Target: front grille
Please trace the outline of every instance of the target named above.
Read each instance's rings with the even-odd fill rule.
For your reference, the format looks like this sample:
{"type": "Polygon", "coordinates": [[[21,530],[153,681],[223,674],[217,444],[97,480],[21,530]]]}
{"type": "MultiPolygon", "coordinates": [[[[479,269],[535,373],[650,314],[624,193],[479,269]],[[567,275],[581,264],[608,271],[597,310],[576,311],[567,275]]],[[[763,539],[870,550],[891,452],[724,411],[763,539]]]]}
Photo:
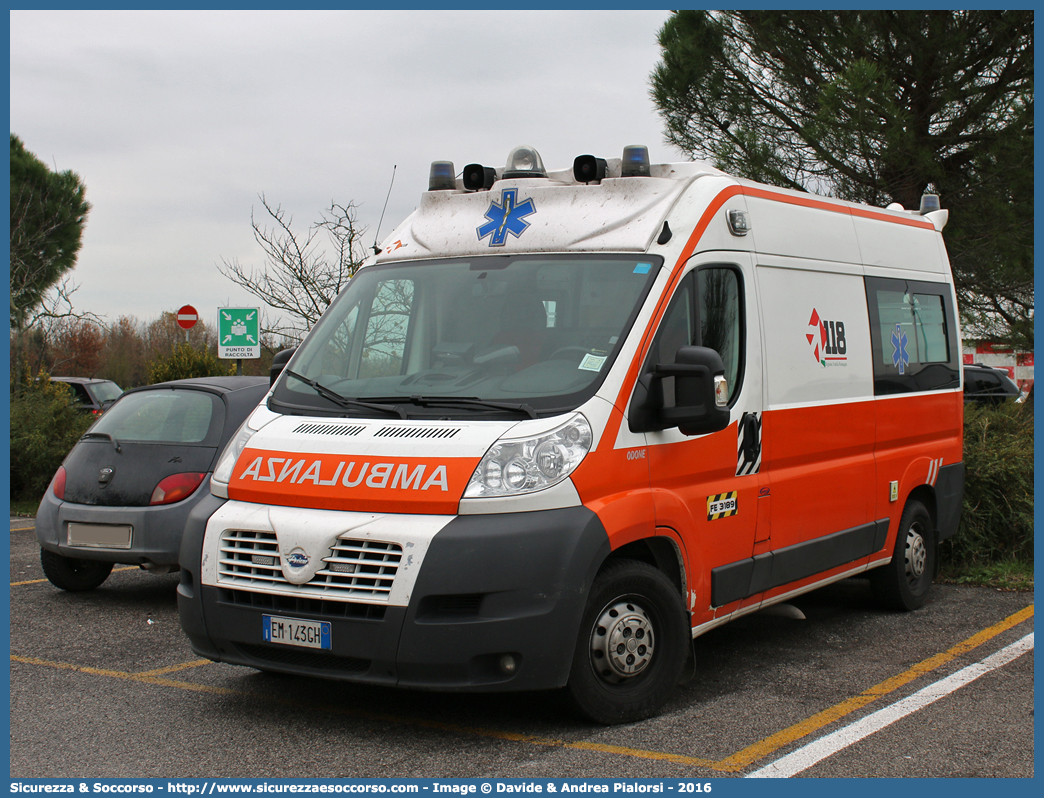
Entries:
{"type": "Polygon", "coordinates": [[[235,646],[242,654],[253,659],[281,664],[327,671],[336,671],[356,673],[364,673],[370,669],[371,660],[320,653],[288,647],[283,648],[241,643],[235,646]]]}
{"type": "Polygon", "coordinates": [[[219,602],[237,607],[244,607],[276,613],[286,613],[296,615],[321,616],[325,619],[342,619],[372,621],[382,621],[386,613],[386,607],[382,605],[336,601],[312,598],[305,596],[293,596],[236,589],[218,588],[219,602]]]}
{"type": "Polygon", "coordinates": [[[324,565],[308,583],[295,586],[284,577],[276,532],[241,530],[227,530],[223,533],[217,584],[225,587],[254,590],[291,590],[301,596],[346,601],[388,601],[402,553],[402,546],[396,543],[340,537],[323,558],[324,565]]]}

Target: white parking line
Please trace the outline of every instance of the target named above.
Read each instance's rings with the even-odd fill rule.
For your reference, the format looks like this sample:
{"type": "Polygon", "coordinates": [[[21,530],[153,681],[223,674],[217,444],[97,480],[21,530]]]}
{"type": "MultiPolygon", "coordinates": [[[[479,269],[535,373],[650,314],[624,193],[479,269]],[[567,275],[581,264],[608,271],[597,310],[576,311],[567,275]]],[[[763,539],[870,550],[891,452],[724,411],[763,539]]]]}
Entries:
{"type": "Polygon", "coordinates": [[[749,774],[746,778],[789,778],[809,768],[820,761],[953,692],[987,673],[1012,661],[1034,647],[1034,634],[1030,634],[992,655],[926,687],[907,697],[841,729],[812,742],[749,774]]]}

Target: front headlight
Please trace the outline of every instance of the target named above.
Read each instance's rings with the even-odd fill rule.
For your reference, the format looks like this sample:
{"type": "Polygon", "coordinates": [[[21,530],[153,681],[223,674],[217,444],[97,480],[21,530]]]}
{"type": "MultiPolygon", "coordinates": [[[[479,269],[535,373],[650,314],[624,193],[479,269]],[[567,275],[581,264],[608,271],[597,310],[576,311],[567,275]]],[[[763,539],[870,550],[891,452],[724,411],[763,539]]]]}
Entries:
{"type": "Polygon", "coordinates": [[[249,424],[252,417],[248,416],[221,453],[216,467],[211,478],[211,491],[214,495],[228,499],[228,484],[239,456],[245,448],[248,441],[257,430],[249,424]]]}
{"type": "Polygon", "coordinates": [[[550,432],[531,437],[499,440],[487,451],[474,472],[464,493],[464,498],[482,498],[518,495],[535,492],[551,487],[568,477],[590,450],[592,441],[592,429],[584,415],[577,413],[566,422],[550,432]]]}

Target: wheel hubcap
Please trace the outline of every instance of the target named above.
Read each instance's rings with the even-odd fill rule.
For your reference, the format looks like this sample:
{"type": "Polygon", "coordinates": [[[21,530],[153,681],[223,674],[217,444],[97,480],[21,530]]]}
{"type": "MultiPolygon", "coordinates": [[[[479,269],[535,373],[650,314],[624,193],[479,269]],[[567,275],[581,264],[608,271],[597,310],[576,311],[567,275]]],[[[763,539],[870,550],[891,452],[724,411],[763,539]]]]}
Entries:
{"type": "Polygon", "coordinates": [[[919,528],[915,525],[909,531],[907,535],[905,554],[906,575],[910,582],[915,582],[924,574],[926,567],[928,554],[924,539],[920,533],[919,528]]]}
{"type": "Polygon", "coordinates": [[[617,683],[636,676],[645,670],[651,661],[654,651],[654,638],[652,622],[645,610],[632,600],[616,600],[608,605],[597,620],[591,636],[591,654],[596,672],[606,681],[617,683]]]}

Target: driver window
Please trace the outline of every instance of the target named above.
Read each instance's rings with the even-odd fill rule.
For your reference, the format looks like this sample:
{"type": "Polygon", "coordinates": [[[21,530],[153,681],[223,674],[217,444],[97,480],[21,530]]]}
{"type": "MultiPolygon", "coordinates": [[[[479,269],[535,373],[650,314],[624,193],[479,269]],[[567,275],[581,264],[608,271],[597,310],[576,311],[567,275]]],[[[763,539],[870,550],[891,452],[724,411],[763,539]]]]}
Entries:
{"type": "MultiPolygon", "coordinates": [[[[742,337],[739,275],[736,270],[726,267],[710,267],[690,272],[680,284],[662,321],[650,354],[650,364],[675,362],[678,349],[683,346],[696,345],[714,349],[722,357],[731,400],[739,387],[742,337]]],[[[669,377],[661,380],[665,407],[674,407],[674,379],[669,377]]]]}
{"type": "Polygon", "coordinates": [[[740,345],[740,324],[739,279],[736,271],[726,268],[708,268],[699,270],[699,293],[700,345],[713,349],[719,353],[724,365],[730,400],[734,395],[739,383],[740,345]]]}

